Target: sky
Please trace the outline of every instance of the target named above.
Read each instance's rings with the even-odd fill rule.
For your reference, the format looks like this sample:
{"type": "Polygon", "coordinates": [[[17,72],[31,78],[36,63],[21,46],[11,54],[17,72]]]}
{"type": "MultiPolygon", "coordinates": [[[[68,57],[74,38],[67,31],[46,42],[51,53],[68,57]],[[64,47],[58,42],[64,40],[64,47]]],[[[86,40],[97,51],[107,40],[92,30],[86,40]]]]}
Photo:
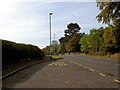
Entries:
{"type": "Polygon", "coordinates": [[[13,41],[19,43],[23,43],[35,45],[39,47],[40,48],[42,48],[48,45],[49,45],[49,35],[50,31],[49,26],[49,13],[51,12],[53,13],[52,18],[52,41],[55,33],[56,37],[55,35],[56,40],[58,40],[62,37],[64,36],[64,31],[69,23],[78,23],[81,28],[80,32],[83,33],[81,32],[89,33],[90,29],[95,28],[103,27],[107,26],[103,24],[97,22],[96,17],[99,13],[100,12],[98,7],[96,6],[96,2],[75,2],[67,1],[67,0],[63,2],[54,2],[55,0],[52,2],[44,2],[32,1],[20,2],[22,1],[16,2],[4,2],[0,3],[0,37],[1,39],[13,41]]]}

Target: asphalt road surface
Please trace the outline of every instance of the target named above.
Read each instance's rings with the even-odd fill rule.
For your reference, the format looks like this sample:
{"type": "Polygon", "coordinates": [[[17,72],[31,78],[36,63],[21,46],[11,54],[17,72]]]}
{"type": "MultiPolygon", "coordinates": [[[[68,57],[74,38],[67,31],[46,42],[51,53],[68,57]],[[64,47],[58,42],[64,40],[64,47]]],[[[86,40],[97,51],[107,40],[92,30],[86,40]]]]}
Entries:
{"type": "Polygon", "coordinates": [[[101,72],[115,77],[118,78],[118,66],[120,63],[120,62],[118,63],[119,60],[111,59],[106,59],[108,58],[105,59],[101,58],[97,58],[88,56],[84,56],[72,55],[66,55],[65,57],[66,59],[74,61],[81,64],[85,66],[87,66],[94,69],[95,70],[100,71],[101,72]]]}
{"type": "Polygon", "coordinates": [[[59,59],[61,60],[47,62],[35,65],[25,69],[11,76],[4,79],[3,80],[3,88],[117,88],[119,87],[118,72],[118,64],[117,60],[111,60],[99,59],[90,57],[82,56],[66,55],[65,54],[64,59],[59,59]]]}

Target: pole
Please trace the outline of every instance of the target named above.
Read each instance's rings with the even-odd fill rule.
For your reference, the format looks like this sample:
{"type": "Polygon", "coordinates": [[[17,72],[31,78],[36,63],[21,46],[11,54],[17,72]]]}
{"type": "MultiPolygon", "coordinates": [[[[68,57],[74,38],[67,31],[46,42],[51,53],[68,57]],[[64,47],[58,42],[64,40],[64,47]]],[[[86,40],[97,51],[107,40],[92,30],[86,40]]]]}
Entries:
{"type": "Polygon", "coordinates": [[[51,56],[51,15],[54,13],[49,13],[49,17],[50,29],[50,58],[51,56]]]}

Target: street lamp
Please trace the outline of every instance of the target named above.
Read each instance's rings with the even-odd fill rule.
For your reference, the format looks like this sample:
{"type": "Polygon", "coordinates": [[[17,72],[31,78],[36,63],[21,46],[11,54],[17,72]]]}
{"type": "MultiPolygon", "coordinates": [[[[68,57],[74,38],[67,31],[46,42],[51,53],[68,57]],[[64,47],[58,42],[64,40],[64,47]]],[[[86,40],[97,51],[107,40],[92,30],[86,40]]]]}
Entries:
{"type": "Polygon", "coordinates": [[[50,29],[50,59],[51,57],[51,17],[53,13],[49,13],[49,17],[50,29]]]}

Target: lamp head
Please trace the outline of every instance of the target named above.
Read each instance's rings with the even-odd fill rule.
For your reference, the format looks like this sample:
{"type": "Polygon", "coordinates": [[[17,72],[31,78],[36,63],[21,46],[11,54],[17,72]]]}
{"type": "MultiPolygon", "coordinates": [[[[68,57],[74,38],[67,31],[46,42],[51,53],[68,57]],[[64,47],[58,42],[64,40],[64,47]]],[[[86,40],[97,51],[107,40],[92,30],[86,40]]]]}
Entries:
{"type": "Polygon", "coordinates": [[[49,13],[49,15],[52,15],[54,13],[49,13]]]}

